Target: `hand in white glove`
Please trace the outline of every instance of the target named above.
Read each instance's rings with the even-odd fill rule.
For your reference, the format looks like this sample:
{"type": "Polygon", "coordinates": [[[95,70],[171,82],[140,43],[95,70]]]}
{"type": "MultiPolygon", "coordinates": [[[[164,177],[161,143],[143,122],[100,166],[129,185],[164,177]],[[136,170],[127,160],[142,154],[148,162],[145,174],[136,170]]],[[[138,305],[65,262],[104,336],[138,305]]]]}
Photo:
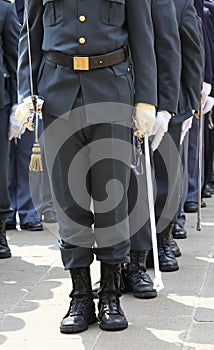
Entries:
{"type": "Polygon", "coordinates": [[[205,114],[211,111],[214,105],[214,98],[210,96],[208,96],[205,103],[203,107],[203,114],[205,114]]]}
{"type": "Polygon", "coordinates": [[[153,129],[153,133],[151,134],[155,135],[152,142],[151,146],[153,151],[155,151],[158,147],[166,131],[167,133],[168,129],[168,125],[171,118],[171,114],[167,111],[165,110],[161,110],[163,111],[158,111],[156,117],[156,122],[153,129]]]}
{"type": "Polygon", "coordinates": [[[191,117],[187,119],[182,122],[181,132],[180,139],[180,144],[181,146],[183,142],[186,134],[188,131],[192,126],[193,116],[191,116],[191,117]]]}
{"type": "MultiPolygon", "coordinates": [[[[39,98],[37,97],[39,96],[35,96],[36,100],[36,109],[37,107],[36,112],[40,113],[39,114],[41,119],[42,119],[42,108],[44,101],[43,99],[39,98]]],[[[34,112],[34,106],[32,101],[32,97],[30,96],[26,97],[28,98],[23,99],[23,103],[27,106],[28,106],[29,109],[32,115],[34,112]]]]}
{"type": "Polygon", "coordinates": [[[137,131],[136,133],[138,137],[142,137],[145,135],[151,136],[153,128],[156,120],[155,115],[155,106],[145,103],[138,103],[137,102],[136,107],[135,124],[137,131]]]}
{"type": "MultiPolygon", "coordinates": [[[[28,129],[31,131],[35,130],[34,129],[33,123],[34,107],[33,105],[31,95],[23,100],[23,103],[19,104],[16,110],[15,115],[15,116],[17,120],[21,125],[21,133],[24,133],[25,130],[28,129]]],[[[41,120],[42,118],[42,106],[44,102],[42,99],[38,98],[37,99],[37,111],[39,114],[41,120]]]]}
{"type": "Polygon", "coordinates": [[[15,117],[15,113],[18,105],[16,104],[14,104],[11,109],[11,111],[9,121],[9,128],[8,139],[11,140],[14,138],[17,138],[19,136],[21,128],[21,125],[15,117]]]}
{"type": "Polygon", "coordinates": [[[204,82],[203,81],[203,85],[201,93],[202,103],[203,108],[204,106],[204,105],[206,102],[207,98],[209,95],[211,91],[211,86],[212,88],[211,84],[204,82]]]}

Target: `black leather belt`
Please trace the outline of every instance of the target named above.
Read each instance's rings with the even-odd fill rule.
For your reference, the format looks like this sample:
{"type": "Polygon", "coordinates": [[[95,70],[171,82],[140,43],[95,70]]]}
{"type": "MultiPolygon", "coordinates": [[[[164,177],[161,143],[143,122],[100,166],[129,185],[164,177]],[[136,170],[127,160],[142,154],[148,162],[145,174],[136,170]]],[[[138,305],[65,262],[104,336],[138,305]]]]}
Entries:
{"type": "Polygon", "coordinates": [[[115,65],[123,61],[127,58],[129,54],[128,47],[124,47],[109,53],[101,55],[93,56],[74,56],[66,55],[56,51],[50,52],[45,52],[44,54],[45,58],[55,63],[63,66],[72,68],[74,70],[84,70],[82,71],[106,67],[115,65]]]}

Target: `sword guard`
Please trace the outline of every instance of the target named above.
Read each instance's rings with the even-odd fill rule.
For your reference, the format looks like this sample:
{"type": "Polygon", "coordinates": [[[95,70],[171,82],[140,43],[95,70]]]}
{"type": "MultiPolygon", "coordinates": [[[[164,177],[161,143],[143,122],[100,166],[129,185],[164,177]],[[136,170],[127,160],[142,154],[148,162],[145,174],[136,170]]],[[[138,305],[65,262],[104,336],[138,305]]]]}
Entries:
{"type": "Polygon", "coordinates": [[[133,137],[134,156],[134,160],[131,166],[134,170],[136,174],[136,175],[140,175],[144,174],[143,162],[143,158],[144,156],[142,150],[142,146],[143,140],[140,138],[135,136],[136,137],[133,137]],[[135,139],[137,142],[137,146],[135,146],[135,139]]]}

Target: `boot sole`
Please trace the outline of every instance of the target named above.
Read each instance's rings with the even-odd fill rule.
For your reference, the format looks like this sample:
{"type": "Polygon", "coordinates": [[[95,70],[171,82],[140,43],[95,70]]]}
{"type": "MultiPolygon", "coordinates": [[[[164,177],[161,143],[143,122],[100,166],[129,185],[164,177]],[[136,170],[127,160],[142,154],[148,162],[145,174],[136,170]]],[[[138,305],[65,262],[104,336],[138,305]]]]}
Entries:
{"type": "Polygon", "coordinates": [[[7,253],[3,254],[0,254],[0,259],[9,258],[12,256],[11,253],[7,253]]]}
{"type": "Polygon", "coordinates": [[[117,325],[113,324],[112,325],[110,324],[106,325],[108,324],[104,324],[100,323],[99,326],[102,330],[111,331],[116,331],[123,330],[127,328],[128,328],[128,323],[118,324],[117,325]]]}
{"type": "Polygon", "coordinates": [[[136,298],[147,299],[153,298],[157,297],[157,292],[155,291],[153,292],[149,292],[137,293],[133,293],[133,294],[136,298]]]}
{"type": "Polygon", "coordinates": [[[166,266],[164,267],[160,266],[160,271],[163,272],[171,272],[179,270],[179,266],[166,266]]]}
{"type": "Polygon", "coordinates": [[[70,334],[79,333],[84,331],[88,329],[88,326],[97,322],[97,318],[93,318],[95,319],[90,320],[87,324],[81,327],[79,326],[60,326],[60,332],[64,334],[70,334]]]}
{"type": "Polygon", "coordinates": [[[133,295],[137,298],[146,299],[153,298],[157,297],[157,291],[155,290],[154,289],[149,291],[135,292],[133,290],[128,282],[129,281],[126,281],[124,290],[121,292],[125,294],[126,293],[133,293],[133,295]]]}
{"type": "Polygon", "coordinates": [[[186,239],[187,237],[187,235],[185,234],[180,234],[182,235],[176,234],[172,234],[173,238],[176,239],[186,239]]]}
{"type": "Polygon", "coordinates": [[[60,327],[60,332],[64,334],[73,334],[82,332],[88,329],[88,325],[84,327],[60,327]]]}

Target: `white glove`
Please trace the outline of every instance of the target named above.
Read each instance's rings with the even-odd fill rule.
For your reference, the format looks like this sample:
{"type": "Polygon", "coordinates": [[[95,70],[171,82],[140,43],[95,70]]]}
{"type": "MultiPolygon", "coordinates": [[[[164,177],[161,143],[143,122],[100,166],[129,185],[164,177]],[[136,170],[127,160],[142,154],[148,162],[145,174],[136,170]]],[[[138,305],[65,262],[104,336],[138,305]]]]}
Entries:
{"type": "Polygon", "coordinates": [[[206,102],[207,98],[209,95],[211,91],[212,86],[211,85],[211,84],[204,82],[203,81],[203,85],[201,93],[202,103],[203,108],[204,106],[204,105],[206,102]]]}
{"type": "Polygon", "coordinates": [[[21,125],[15,117],[15,113],[18,106],[18,104],[14,104],[11,109],[11,111],[9,121],[9,128],[8,139],[11,140],[14,138],[17,138],[19,136],[21,128],[21,125]]]}
{"type": "Polygon", "coordinates": [[[210,96],[208,96],[205,103],[203,107],[203,114],[205,114],[211,111],[214,105],[214,98],[210,96]]]}
{"type": "Polygon", "coordinates": [[[163,111],[158,111],[156,117],[156,122],[153,128],[153,133],[151,134],[155,135],[152,142],[151,146],[153,151],[155,151],[158,147],[166,131],[167,133],[168,129],[168,125],[171,118],[171,114],[167,111],[165,110],[161,110],[163,111]]]}
{"type": "Polygon", "coordinates": [[[191,117],[187,119],[182,122],[181,132],[180,139],[180,144],[181,146],[183,142],[186,134],[188,131],[192,126],[193,116],[191,116],[191,117]]]}
{"type": "MultiPolygon", "coordinates": [[[[41,120],[42,118],[42,108],[44,101],[43,99],[39,98],[37,97],[39,96],[35,96],[36,98],[36,105],[37,109],[36,112],[38,112],[40,116],[41,120]]],[[[29,109],[32,115],[34,112],[34,106],[32,101],[32,97],[31,96],[27,96],[29,97],[23,99],[23,103],[28,106],[29,109]]]]}
{"type": "Polygon", "coordinates": [[[137,131],[137,135],[138,137],[142,137],[145,135],[151,136],[153,128],[156,120],[155,115],[155,106],[145,103],[137,103],[135,107],[136,107],[135,124],[137,131]]]}
{"type": "MultiPolygon", "coordinates": [[[[15,115],[15,116],[17,120],[21,125],[20,131],[22,135],[26,129],[26,128],[33,132],[34,129],[33,122],[34,108],[31,96],[29,96],[23,100],[23,103],[19,104],[16,110],[15,115]]],[[[37,97],[37,111],[39,114],[41,120],[42,118],[42,106],[44,102],[45,101],[37,97]]]]}

